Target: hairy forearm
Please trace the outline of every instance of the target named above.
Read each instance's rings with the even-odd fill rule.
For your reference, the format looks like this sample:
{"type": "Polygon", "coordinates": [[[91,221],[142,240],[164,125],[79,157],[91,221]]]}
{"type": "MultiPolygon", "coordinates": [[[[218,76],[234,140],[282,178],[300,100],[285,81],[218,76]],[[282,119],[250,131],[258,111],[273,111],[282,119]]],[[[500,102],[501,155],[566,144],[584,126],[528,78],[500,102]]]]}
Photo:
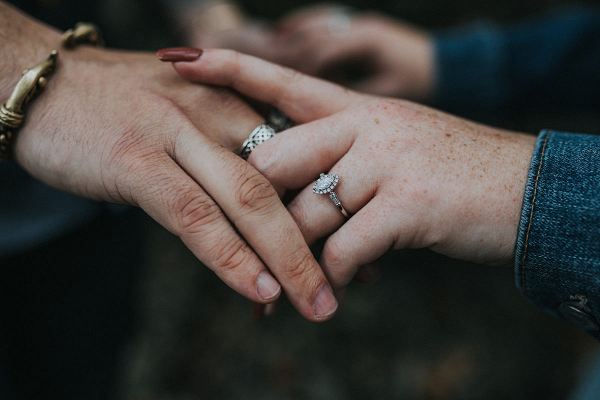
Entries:
{"type": "Polygon", "coordinates": [[[21,76],[23,70],[32,67],[46,58],[52,49],[58,48],[60,41],[60,33],[56,30],[27,16],[19,10],[8,4],[0,1],[0,47],[2,55],[0,59],[0,103],[6,101],[21,76]]]}

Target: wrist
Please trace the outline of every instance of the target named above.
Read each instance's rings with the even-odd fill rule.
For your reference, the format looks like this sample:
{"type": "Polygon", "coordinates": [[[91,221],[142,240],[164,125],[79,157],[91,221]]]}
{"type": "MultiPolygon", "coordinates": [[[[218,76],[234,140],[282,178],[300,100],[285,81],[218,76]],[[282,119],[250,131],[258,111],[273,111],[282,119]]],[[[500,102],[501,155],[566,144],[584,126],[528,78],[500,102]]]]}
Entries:
{"type": "Polygon", "coordinates": [[[515,257],[517,236],[530,163],[536,139],[534,136],[520,133],[500,130],[479,125],[464,126],[465,136],[460,138],[471,148],[458,153],[451,169],[455,174],[455,178],[449,179],[439,187],[438,198],[442,199],[439,217],[431,228],[433,235],[429,242],[434,244],[430,249],[450,257],[480,264],[499,266],[512,265],[515,257]],[[475,135],[468,134],[471,129],[475,135]]]}
{"type": "MultiPolygon", "coordinates": [[[[513,266],[516,250],[516,245],[523,201],[527,184],[527,178],[536,141],[536,137],[532,135],[505,131],[494,143],[501,148],[497,153],[496,171],[488,173],[494,177],[489,188],[483,187],[479,188],[487,193],[481,196],[485,199],[483,204],[487,215],[485,226],[491,240],[482,240],[487,246],[487,253],[489,258],[483,262],[490,265],[513,266]]],[[[491,146],[488,150],[492,150],[491,146]]]]}
{"type": "Polygon", "coordinates": [[[38,21],[31,19],[15,8],[0,2],[0,44],[4,55],[0,59],[0,103],[4,103],[8,98],[22,75],[23,70],[37,64],[46,58],[53,49],[59,49],[61,33],[54,29],[38,21]]]}

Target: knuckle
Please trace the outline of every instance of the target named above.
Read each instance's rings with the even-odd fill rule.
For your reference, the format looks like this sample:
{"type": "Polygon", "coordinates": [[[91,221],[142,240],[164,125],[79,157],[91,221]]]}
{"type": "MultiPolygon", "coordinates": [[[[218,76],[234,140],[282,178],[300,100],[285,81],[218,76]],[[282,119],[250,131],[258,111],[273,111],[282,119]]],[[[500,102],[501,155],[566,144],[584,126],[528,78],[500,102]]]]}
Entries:
{"type": "Polygon", "coordinates": [[[309,278],[307,274],[309,271],[313,258],[312,254],[308,248],[304,249],[304,248],[297,251],[292,255],[292,259],[288,265],[288,267],[285,272],[288,279],[295,281],[296,280],[306,280],[309,278]]]}
{"type": "Polygon", "coordinates": [[[332,241],[328,241],[323,250],[322,257],[328,267],[333,271],[337,271],[341,265],[345,262],[345,253],[339,243],[332,241]]]}
{"type": "Polygon", "coordinates": [[[371,117],[375,115],[381,115],[396,118],[401,118],[406,121],[418,119],[419,111],[409,102],[402,100],[383,98],[377,99],[365,105],[363,114],[360,114],[365,117],[371,117]]]}
{"type": "Polygon", "coordinates": [[[291,87],[296,87],[302,80],[304,76],[302,73],[288,67],[278,67],[277,80],[278,84],[274,98],[279,99],[277,104],[288,103],[293,102],[293,91],[288,90],[291,87]]]}
{"type": "Polygon", "coordinates": [[[100,179],[105,191],[110,194],[111,199],[117,201],[122,198],[125,202],[140,206],[145,202],[156,196],[158,192],[164,190],[170,182],[170,178],[163,173],[159,167],[163,161],[159,156],[154,157],[146,156],[137,158],[137,159],[125,165],[125,167],[112,174],[106,168],[101,170],[100,179]]]}
{"type": "Polygon", "coordinates": [[[280,90],[279,97],[283,97],[291,92],[286,88],[298,86],[296,85],[303,80],[304,76],[305,75],[298,71],[288,67],[281,67],[277,70],[279,71],[278,76],[280,84],[280,90]]]}
{"type": "Polygon", "coordinates": [[[136,203],[143,200],[144,196],[150,192],[152,187],[162,186],[164,177],[158,166],[164,163],[167,154],[156,150],[152,143],[143,138],[141,134],[133,130],[122,134],[109,151],[102,154],[102,166],[100,170],[100,180],[106,193],[114,200],[120,202],[119,199],[129,202],[136,203]]]}
{"type": "Polygon", "coordinates": [[[174,100],[152,95],[145,98],[143,110],[134,110],[127,118],[127,124],[123,125],[117,121],[106,125],[105,135],[112,142],[107,151],[102,153],[104,165],[108,167],[113,166],[125,167],[131,170],[137,170],[146,163],[148,158],[165,153],[165,146],[170,138],[165,132],[173,132],[172,125],[175,120],[182,120],[183,112],[174,100]],[[153,118],[146,117],[153,114],[153,118]]]}
{"type": "Polygon", "coordinates": [[[257,147],[251,154],[248,161],[252,166],[268,179],[272,176],[275,169],[276,163],[276,152],[272,151],[261,151],[264,147],[257,147]]]}
{"type": "Polygon", "coordinates": [[[275,190],[268,180],[253,168],[246,164],[245,171],[241,174],[239,174],[235,186],[235,199],[242,209],[252,212],[270,209],[279,199],[275,190]]]}
{"type": "Polygon", "coordinates": [[[248,246],[243,241],[233,238],[227,242],[219,239],[211,251],[216,268],[225,273],[230,273],[243,267],[248,265],[248,261],[251,255],[248,246]]]}
{"type": "MultiPolygon", "coordinates": [[[[110,149],[105,160],[105,165],[107,166],[129,164],[137,164],[150,152],[148,148],[149,144],[147,140],[139,129],[135,128],[131,128],[126,130],[119,136],[110,149]]],[[[128,166],[133,169],[135,166],[128,166]]]]}
{"type": "Polygon", "coordinates": [[[296,70],[293,69],[288,67],[280,67],[279,72],[279,77],[282,82],[283,86],[293,84],[300,80],[302,78],[303,74],[302,74],[296,70]]]}
{"type": "Polygon", "coordinates": [[[242,62],[240,53],[236,51],[232,50],[222,50],[225,61],[225,66],[224,70],[227,71],[226,78],[228,86],[236,86],[237,81],[235,77],[238,77],[242,71],[242,62]]]}
{"type": "Polygon", "coordinates": [[[222,216],[222,212],[217,204],[207,196],[192,196],[183,197],[179,202],[176,213],[177,225],[181,233],[191,234],[205,232],[208,226],[216,221],[222,216]]]}
{"type": "Polygon", "coordinates": [[[374,101],[371,108],[378,109],[390,110],[391,108],[391,111],[401,110],[405,109],[405,106],[400,102],[393,99],[383,98],[381,98],[374,101]]]}

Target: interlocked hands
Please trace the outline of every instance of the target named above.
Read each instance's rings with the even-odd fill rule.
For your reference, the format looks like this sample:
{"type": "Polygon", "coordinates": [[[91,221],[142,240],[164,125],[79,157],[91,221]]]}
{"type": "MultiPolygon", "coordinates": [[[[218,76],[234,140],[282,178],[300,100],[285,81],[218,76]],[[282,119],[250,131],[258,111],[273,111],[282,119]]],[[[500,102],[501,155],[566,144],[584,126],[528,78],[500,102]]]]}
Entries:
{"type": "Polygon", "coordinates": [[[256,147],[248,161],[268,179],[280,194],[289,189],[303,189],[287,208],[310,246],[320,238],[328,237],[319,263],[335,289],[344,287],[360,267],[376,259],[389,249],[428,248],[445,255],[469,261],[497,265],[513,263],[518,224],[529,164],[535,141],[533,136],[496,129],[461,119],[408,101],[364,95],[265,61],[228,50],[206,50],[198,61],[174,63],[175,70],[191,81],[230,87],[247,96],[279,108],[300,124],[256,147]],[[322,171],[341,176],[335,190],[347,211],[354,215],[347,221],[327,197],[313,194],[312,184],[322,171]]]}

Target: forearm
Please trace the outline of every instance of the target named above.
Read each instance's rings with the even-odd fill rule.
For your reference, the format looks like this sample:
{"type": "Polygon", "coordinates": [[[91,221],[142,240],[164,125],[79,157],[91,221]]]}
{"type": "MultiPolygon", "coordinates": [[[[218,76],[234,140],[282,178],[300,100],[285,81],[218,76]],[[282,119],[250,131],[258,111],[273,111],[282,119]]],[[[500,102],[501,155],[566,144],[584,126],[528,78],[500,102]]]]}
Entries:
{"type": "Polygon", "coordinates": [[[37,64],[46,58],[52,49],[58,48],[60,44],[60,33],[54,29],[25,15],[12,6],[0,1],[0,48],[2,52],[0,59],[0,102],[4,103],[21,77],[22,71],[37,64]]]}

